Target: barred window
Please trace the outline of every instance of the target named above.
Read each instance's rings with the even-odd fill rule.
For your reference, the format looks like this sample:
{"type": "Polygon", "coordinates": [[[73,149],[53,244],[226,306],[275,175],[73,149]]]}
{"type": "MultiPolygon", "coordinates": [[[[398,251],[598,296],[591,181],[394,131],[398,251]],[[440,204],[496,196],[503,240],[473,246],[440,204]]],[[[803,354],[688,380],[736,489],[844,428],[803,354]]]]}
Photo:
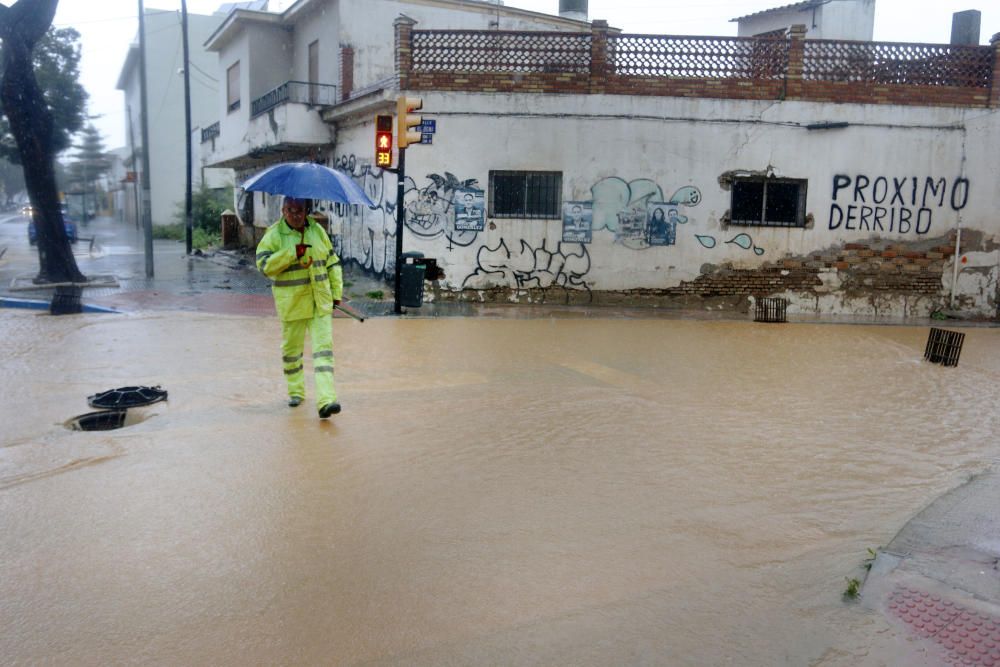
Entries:
{"type": "Polygon", "coordinates": [[[806,180],[765,178],[735,178],[732,185],[731,214],[730,224],[748,226],[805,227],[806,180]]]}
{"type": "Polygon", "coordinates": [[[489,216],[499,218],[528,218],[561,219],[561,172],[507,171],[490,171],[489,176],[490,199],[489,204],[489,216]]]}

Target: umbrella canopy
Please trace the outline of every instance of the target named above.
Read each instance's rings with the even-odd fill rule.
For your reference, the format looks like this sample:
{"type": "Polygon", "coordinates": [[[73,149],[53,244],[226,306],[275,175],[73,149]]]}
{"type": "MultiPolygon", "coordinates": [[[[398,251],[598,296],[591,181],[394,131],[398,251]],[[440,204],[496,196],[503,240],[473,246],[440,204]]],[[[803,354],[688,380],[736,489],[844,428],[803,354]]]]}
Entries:
{"type": "Polygon", "coordinates": [[[272,165],[243,183],[244,190],[278,194],[295,198],[324,200],[348,204],[362,204],[371,208],[376,207],[361,188],[346,174],[319,164],[303,162],[291,162],[272,165]]]}

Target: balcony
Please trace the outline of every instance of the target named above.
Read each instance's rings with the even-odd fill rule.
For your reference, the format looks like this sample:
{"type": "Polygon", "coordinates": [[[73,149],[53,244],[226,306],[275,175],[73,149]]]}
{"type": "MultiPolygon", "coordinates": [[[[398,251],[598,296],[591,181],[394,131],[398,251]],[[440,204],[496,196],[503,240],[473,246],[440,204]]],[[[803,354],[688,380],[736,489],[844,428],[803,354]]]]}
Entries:
{"type": "Polygon", "coordinates": [[[337,101],[337,85],[297,81],[288,81],[273,89],[264,95],[253,100],[251,104],[251,119],[287,102],[299,103],[314,106],[333,106],[337,101]]]}

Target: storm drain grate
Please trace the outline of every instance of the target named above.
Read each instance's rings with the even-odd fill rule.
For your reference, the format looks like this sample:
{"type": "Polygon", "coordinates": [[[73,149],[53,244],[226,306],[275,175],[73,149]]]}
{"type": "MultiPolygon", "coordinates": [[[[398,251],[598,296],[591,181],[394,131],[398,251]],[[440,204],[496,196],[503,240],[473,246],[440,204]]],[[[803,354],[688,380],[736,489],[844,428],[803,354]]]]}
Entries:
{"type": "Polygon", "coordinates": [[[788,300],[783,298],[760,298],[756,303],[754,321],[780,323],[786,322],[786,312],[788,300]]]}
{"type": "Polygon", "coordinates": [[[933,363],[937,363],[947,366],[957,366],[964,341],[964,333],[957,332],[931,327],[925,351],[925,359],[933,363]]]}
{"type": "Polygon", "coordinates": [[[55,289],[50,305],[50,314],[54,315],[77,314],[82,313],[82,306],[81,301],[82,289],[78,286],[58,286],[55,289]]]}
{"type": "Polygon", "coordinates": [[[86,413],[75,418],[69,424],[71,429],[82,431],[103,431],[119,429],[124,425],[128,410],[122,409],[86,413]]]}
{"type": "Polygon", "coordinates": [[[95,408],[124,408],[144,406],[167,399],[167,391],[162,389],[158,386],[151,387],[145,386],[129,386],[108,390],[88,397],[88,404],[95,408]]]}

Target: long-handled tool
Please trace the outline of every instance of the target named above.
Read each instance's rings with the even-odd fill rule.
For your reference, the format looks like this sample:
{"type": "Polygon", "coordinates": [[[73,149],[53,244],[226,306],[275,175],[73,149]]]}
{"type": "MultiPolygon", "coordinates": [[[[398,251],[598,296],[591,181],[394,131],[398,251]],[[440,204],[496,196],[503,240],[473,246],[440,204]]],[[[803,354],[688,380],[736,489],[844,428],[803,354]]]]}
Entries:
{"type": "Polygon", "coordinates": [[[341,305],[336,305],[335,308],[336,309],[361,322],[365,322],[365,318],[359,314],[341,305]]]}

